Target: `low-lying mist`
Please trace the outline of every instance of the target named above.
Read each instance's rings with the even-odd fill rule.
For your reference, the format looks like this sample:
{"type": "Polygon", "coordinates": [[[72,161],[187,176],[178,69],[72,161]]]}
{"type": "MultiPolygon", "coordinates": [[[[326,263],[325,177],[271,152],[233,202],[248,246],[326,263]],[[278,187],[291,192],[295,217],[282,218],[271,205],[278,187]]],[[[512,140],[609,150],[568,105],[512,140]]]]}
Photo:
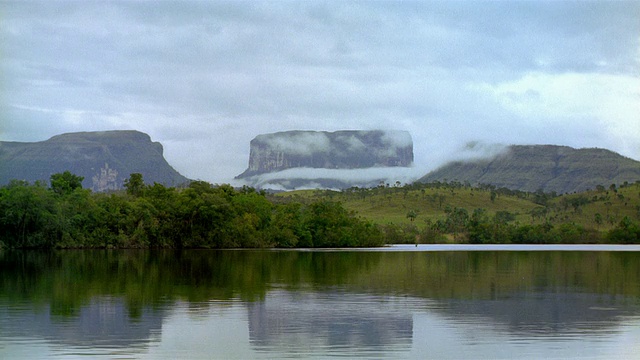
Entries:
{"type": "Polygon", "coordinates": [[[473,141],[466,144],[453,153],[431,159],[422,160],[410,167],[378,167],[351,169],[335,169],[300,167],[256,175],[243,179],[241,184],[263,189],[281,190],[304,189],[342,189],[355,186],[359,187],[392,186],[410,184],[418,180],[433,171],[452,162],[462,161],[467,162],[492,159],[508,151],[508,146],[501,144],[490,144],[477,141],[473,141]]]}

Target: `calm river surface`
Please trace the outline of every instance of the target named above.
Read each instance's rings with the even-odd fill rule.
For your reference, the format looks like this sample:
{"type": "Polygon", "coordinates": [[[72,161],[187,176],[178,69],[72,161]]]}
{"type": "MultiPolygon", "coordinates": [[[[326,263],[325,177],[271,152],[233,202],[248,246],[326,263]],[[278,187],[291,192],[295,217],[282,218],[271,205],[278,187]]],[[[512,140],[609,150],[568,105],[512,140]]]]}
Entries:
{"type": "Polygon", "coordinates": [[[86,357],[152,359],[258,359],[350,357],[408,359],[510,359],[515,358],[640,359],[640,247],[561,246],[557,247],[520,247],[506,246],[482,247],[434,245],[334,251],[262,250],[114,251],[0,252],[0,359],[75,358],[86,357]]]}

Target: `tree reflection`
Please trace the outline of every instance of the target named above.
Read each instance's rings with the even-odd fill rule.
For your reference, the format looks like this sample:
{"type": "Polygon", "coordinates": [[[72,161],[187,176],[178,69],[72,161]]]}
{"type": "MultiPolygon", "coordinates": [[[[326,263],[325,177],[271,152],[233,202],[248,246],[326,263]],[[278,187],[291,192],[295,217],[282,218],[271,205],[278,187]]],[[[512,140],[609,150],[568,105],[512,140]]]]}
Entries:
{"type": "Polygon", "coordinates": [[[0,303],[10,308],[33,309],[23,313],[25,322],[44,321],[53,324],[74,322],[76,330],[66,330],[70,338],[81,338],[76,334],[109,333],[113,328],[130,327],[132,323],[147,324],[140,332],[126,335],[130,339],[149,336],[162,322],[166,310],[179,301],[201,307],[213,300],[240,301],[247,304],[251,339],[257,347],[283,344],[290,327],[298,327],[306,339],[320,332],[336,344],[342,340],[363,345],[394,339],[395,344],[411,340],[412,310],[388,313],[369,299],[410,298],[425,302],[424,310],[445,315],[455,321],[463,319],[482,319],[510,332],[547,332],[567,333],[583,327],[614,328],[623,316],[637,316],[640,312],[640,259],[635,252],[434,252],[239,250],[129,251],[0,252],[0,303]],[[363,308],[354,308],[361,299],[368,299],[363,308]]]}

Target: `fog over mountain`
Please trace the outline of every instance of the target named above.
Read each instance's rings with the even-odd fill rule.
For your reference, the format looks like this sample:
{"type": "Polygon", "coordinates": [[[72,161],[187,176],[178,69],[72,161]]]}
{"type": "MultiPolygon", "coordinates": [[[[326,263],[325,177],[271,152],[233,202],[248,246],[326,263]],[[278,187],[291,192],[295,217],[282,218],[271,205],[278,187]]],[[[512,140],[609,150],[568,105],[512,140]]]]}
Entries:
{"type": "MultiPolygon", "coordinates": [[[[477,157],[469,156],[448,163],[417,180],[426,183],[438,181],[457,181],[473,185],[486,184],[516,190],[534,192],[540,190],[547,192],[565,193],[578,192],[596,188],[598,185],[608,187],[612,184],[620,185],[626,182],[633,183],[640,180],[640,162],[626,157],[606,149],[588,148],[577,149],[559,145],[512,145],[508,147],[493,146],[481,147],[481,151],[475,151],[477,157]]],[[[475,144],[470,150],[477,148],[475,144]]]]}
{"type": "Polygon", "coordinates": [[[354,186],[374,186],[381,182],[388,182],[390,178],[409,180],[405,174],[413,163],[413,143],[410,135],[407,131],[387,130],[362,131],[350,130],[332,132],[292,131],[259,135],[250,142],[249,167],[237,177],[252,186],[276,189],[311,188],[342,188],[354,186]]]}

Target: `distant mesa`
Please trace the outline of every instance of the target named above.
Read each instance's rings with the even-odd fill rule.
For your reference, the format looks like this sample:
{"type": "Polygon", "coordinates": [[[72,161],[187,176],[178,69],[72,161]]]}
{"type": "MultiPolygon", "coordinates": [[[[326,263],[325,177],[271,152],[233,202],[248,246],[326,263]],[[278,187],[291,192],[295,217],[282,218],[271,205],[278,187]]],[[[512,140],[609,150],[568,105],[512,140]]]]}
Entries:
{"type": "MultiPolygon", "coordinates": [[[[259,135],[250,142],[249,167],[236,179],[243,179],[253,186],[263,186],[274,185],[290,189],[307,183],[322,187],[347,187],[355,185],[364,185],[362,179],[354,180],[344,178],[344,173],[336,170],[344,170],[403,167],[410,167],[413,163],[413,142],[410,134],[405,131],[388,131],[378,130],[368,131],[347,130],[333,132],[311,131],[290,131],[259,135]],[[294,173],[291,169],[307,169],[306,173],[302,176],[300,171],[294,173]],[[284,175],[279,178],[277,173],[285,171],[284,175]]],[[[368,179],[364,182],[379,181],[368,179]]]]}
{"type": "Polygon", "coordinates": [[[160,143],[151,141],[149,135],[136,131],[107,131],[105,132],[83,132],[62,134],[41,142],[0,142],[0,185],[8,184],[10,180],[45,181],[47,184],[52,174],[68,171],[84,178],[83,187],[98,191],[104,191],[121,189],[125,179],[128,179],[131,173],[141,173],[146,183],[159,183],[169,186],[176,186],[190,181],[169,165],[163,156],[163,148],[160,143]]]}
{"type": "Polygon", "coordinates": [[[605,149],[592,148],[578,149],[565,146],[547,145],[511,145],[495,156],[483,159],[451,162],[419,179],[419,182],[428,183],[438,181],[456,181],[473,185],[486,184],[516,190],[532,192],[540,190],[547,192],[555,192],[559,194],[577,192],[594,189],[599,185],[608,187],[612,184],[634,183],[640,179],[640,162],[605,149]]]}

